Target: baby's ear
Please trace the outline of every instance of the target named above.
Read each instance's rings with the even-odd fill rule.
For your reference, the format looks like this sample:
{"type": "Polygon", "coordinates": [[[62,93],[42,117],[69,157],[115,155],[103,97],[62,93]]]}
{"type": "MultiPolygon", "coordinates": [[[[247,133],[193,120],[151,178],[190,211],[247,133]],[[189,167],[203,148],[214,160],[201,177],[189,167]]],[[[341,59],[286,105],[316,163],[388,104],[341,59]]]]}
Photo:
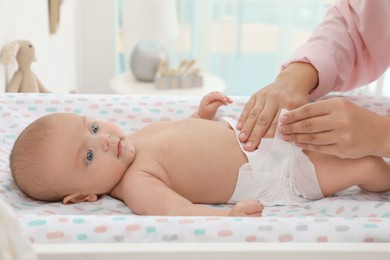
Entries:
{"type": "Polygon", "coordinates": [[[63,203],[65,204],[69,204],[83,202],[93,202],[97,200],[98,198],[98,196],[93,194],[79,194],[76,193],[65,196],[63,199],[63,203]]]}

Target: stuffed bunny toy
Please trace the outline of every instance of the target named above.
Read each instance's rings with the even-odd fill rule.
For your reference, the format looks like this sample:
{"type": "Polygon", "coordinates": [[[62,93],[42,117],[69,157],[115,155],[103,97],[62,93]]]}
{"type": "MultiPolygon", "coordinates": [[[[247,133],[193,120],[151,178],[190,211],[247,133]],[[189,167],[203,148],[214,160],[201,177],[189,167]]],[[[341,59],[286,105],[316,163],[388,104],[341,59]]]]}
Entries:
{"type": "Polygon", "coordinates": [[[33,45],[30,41],[26,40],[18,40],[4,45],[0,54],[0,58],[1,62],[8,66],[12,61],[16,59],[18,66],[17,70],[12,77],[8,84],[6,88],[6,92],[17,92],[40,93],[50,93],[42,84],[36,76],[31,67],[32,62],[36,60],[35,53],[35,49],[33,45]]]}

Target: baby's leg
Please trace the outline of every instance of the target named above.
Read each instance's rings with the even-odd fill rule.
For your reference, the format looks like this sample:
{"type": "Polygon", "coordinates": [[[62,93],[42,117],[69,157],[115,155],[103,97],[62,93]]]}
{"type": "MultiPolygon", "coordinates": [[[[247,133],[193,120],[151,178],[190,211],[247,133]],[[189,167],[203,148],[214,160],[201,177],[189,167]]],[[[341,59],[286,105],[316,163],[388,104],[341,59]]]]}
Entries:
{"type": "Polygon", "coordinates": [[[381,192],[390,190],[390,167],[382,158],[370,156],[357,159],[342,159],[335,156],[322,154],[314,152],[305,151],[314,165],[321,190],[324,196],[330,195],[352,186],[357,185],[363,189],[372,192],[381,192]]]}

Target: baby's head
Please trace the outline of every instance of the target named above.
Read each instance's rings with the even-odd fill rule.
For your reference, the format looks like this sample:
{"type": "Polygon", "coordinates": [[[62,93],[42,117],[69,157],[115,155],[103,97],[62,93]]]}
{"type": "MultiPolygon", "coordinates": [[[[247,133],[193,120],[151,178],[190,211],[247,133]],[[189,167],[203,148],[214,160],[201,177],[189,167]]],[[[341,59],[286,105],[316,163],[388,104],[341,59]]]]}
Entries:
{"type": "Polygon", "coordinates": [[[46,201],[62,201],[66,203],[72,203],[84,201],[95,201],[99,195],[109,194],[118,183],[134,159],[135,153],[134,146],[121,129],[114,124],[99,121],[94,118],[67,113],[56,113],[39,118],[28,126],[20,135],[15,142],[10,158],[10,164],[13,177],[19,188],[25,193],[34,199],[46,201]]]}

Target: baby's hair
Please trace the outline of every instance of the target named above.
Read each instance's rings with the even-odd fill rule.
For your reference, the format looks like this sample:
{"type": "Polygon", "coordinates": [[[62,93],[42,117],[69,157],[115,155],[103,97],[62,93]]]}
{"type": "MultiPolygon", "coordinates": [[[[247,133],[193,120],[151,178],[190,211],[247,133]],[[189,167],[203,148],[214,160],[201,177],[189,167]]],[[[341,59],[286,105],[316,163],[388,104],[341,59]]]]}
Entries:
{"type": "Polygon", "coordinates": [[[15,182],[22,192],[34,199],[45,201],[58,201],[62,200],[62,196],[58,190],[58,184],[53,174],[47,172],[48,170],[45,166],[45,157],[50,151],[50,139],[54,134],[53,126],[50,119],[51,115],[44,116],[36,120],[24,129],[17,139],[13,147],[10,157],[10,166],[13,178],[15,182]]]}

